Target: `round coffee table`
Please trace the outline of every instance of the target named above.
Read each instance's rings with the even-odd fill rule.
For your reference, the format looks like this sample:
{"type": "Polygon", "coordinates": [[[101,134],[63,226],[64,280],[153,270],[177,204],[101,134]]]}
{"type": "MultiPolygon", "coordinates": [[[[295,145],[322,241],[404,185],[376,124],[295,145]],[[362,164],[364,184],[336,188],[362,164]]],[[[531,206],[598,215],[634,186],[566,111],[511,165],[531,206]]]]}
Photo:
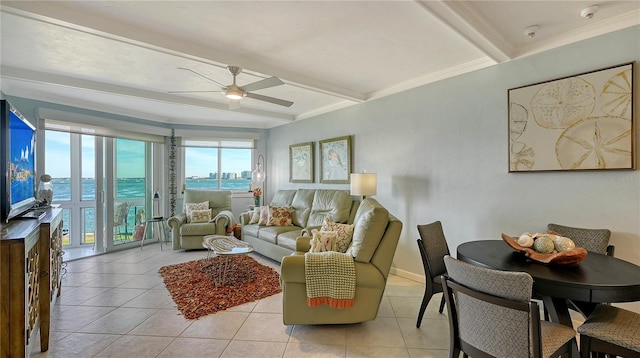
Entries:
{"type": "MultiPolygon", "coordinates": [[[[222,259],[222,264],[218,266],[218,276],[216,282],[216,286],[221,286],[226,285],[226,279],[229,268],[229,264],[231,256],[238,255],[245,255],[251,253],[253,249],[252,245],[246,243],[231,236],[219,235],[209,235],[204,237],[203,243],[203,247],[208,250],[207,258],[211,257],[212,252],[216,256],[220,256],[222,259]]],[[[250,282],[250,267],[246,264],[247,276],[247,282],[250,282]]]]}

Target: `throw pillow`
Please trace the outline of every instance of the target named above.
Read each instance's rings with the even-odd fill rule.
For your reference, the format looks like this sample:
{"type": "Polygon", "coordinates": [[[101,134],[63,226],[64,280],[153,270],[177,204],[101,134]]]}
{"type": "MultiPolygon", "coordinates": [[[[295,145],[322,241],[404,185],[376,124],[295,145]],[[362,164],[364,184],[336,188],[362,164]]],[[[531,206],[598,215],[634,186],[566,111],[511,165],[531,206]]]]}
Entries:
{"type": "Polygon", "coordinates": [[[267,206],[264,206],[260,207],[260,217],[258,223],[260,225],[265,225],[267,224],[268,216],[268,208],[267,206]]]}
{"type": "Polygon", "coordinates": [[[251,213],[249,224],[254,224],[259,222],[261,209],[260,207],[255,207],[251,213]]]}
{"type": "Polygon", "coordinates": [[[268,208],[268,216],[266,226],[292,226],[292,206],[282,207],[273,206],[269,205],[268,208]]]}
{"type": "Polygon", "coordinates": [[[354,224],[344,224],[332,222],[329,218],[325,218],[322,225],[320,231],[334,231],[337,233],[336,242],[336,251],[343,253],[345,253],[349,247],[351,243],[353,235],[354,228],[354,224]]]}
{"type": "Polygon", "coordinates": [[[312,240],[310,241],[311,247],[309,252],[318,252],[335,251],[335,243],[337,235],[336,231],[319,231],[316,229],[312,230],[313,236],[312,240]]]}
{"type": "Polygon", "coordinates": [[[197,203],[186,203],[185,206],[185,210],[187,217],[187,222],[191,222],[192,218],[192,211],[195,210],[204,210],[209,209],[209,201],[203,201],[205,202],[197,203]]]}
{"type": "Polygon", "coordinates": [[[210,209],[206,209],[208,210],[192,210],[191,213],[191,222],[194,223],[209,222],[211,219],[212,210],[210,209]]]}

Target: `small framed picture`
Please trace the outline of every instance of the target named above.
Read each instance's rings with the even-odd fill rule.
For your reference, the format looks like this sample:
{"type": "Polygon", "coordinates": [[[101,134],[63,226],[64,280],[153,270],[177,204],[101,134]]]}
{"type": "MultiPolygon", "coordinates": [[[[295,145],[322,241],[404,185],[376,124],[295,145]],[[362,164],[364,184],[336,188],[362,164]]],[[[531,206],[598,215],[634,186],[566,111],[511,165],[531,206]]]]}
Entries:
{"type": "Polygon", "coordinates": [[[352,165],[351,136],[345,136],[320,141],[320,183],[329,183],[346,184],[350,182],[350,176],[352,165]]]}
{"type": "Polygon", "coordinates": [[[314,183],[314,142],[307,142],[298,144],[290,145],[289,150],[290,163],[289,170],[289,181],[293,183],[314,183]]]}

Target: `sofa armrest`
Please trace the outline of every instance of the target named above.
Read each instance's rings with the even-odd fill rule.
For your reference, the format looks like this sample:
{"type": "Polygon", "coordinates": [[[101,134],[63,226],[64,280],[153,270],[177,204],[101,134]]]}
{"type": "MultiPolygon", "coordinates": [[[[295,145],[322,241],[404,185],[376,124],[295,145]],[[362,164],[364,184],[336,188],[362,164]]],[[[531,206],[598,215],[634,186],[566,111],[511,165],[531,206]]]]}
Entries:
{"type": "Polygon", "coordinates": [[[173,249],[176,250],[180,249],[180,227],[186,223],[187,218],[185,213],[183,213],[175,216],[171,217],[167,220],[167,224],[171,230],[171,236],[173,245],[173,249]]]}
{"type": "Polygon", "coordinates": [[[247,211],[240,214],[239,222],[241,225],[242,226],[249,224],[251,217],[253,213],[252,211],[247,211]]]}
{"type": "Polygon", "coordinates": [[[234,218],[232,212],[228,210],[222,210],[209,222],[215,222],[216,226],[216,234],[221,235],[227,235],[227,230],[234,222],[234,218]]]}
{"type": "Polygon", "coordinates": [[[167,224],[172,230],[177,229],[182,225],[186,223],[186,218],[187,220],[186,214],[182,213],[175,216],[171,217],[167,220],[167,224]]]}
{"type": "Polygon", "coordinates": [[[307,252],[310,250],[311,246],[311,237],[307,236],[301,236],[296,239],[296,251],[299,252],[307,252]]]}
{"type": "Polygon", "coordinates": [[[284,256],[281,262],[281,283],[288,282],[306,283],[305,272],[305,255],[296,255],[294,254],[289,256],[284,256]]]}

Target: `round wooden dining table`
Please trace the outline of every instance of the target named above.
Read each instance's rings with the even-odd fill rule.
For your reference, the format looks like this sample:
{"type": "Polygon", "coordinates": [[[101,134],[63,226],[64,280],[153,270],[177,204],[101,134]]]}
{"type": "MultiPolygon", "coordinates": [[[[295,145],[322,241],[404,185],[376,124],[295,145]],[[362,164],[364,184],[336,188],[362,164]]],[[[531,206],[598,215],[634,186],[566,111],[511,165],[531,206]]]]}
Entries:
{"type": "Polygon", "coordinates": [[[523,253],[515,251],[502,240],[482,240],[463,243],[457,247],[457,258],[462,261],[476,265],[504,271],[516,271],[529,273],[534,278],[533,289],[533,294],[542,297],[545,307],[548,311],[551,320],[568,326],[572,326],[568,308],[567,300],[578,301],[591,304],[640,301],[640,266],[631,263],[611,256],[589,252],[585,259],[579,263],[571,265],[552,265],[540,263],[527,258],[523,253]]]}

